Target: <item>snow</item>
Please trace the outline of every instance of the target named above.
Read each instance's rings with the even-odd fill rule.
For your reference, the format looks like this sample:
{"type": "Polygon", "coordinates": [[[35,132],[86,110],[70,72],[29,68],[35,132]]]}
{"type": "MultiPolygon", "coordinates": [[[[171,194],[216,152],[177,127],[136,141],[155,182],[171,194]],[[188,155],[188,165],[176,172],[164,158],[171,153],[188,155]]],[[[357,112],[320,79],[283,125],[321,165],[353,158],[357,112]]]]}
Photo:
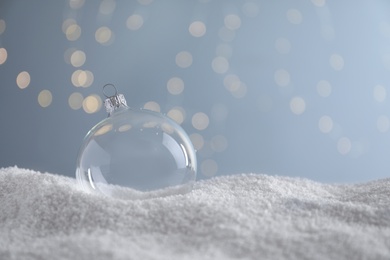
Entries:
{"type": "Polygon", "coordinates": [[[390,178],[360,184],[340,185],[323,184],[304,179],[283,177],[260,174],[241,174],[218,177],[196,183],[193,191],[187,194],[143,200],[125,201],[84,193],[74,179],[49,173],[41,173],[26,169],[11,167],[0,169],[0,259],[208,259],[390,259],[390,178]]]}

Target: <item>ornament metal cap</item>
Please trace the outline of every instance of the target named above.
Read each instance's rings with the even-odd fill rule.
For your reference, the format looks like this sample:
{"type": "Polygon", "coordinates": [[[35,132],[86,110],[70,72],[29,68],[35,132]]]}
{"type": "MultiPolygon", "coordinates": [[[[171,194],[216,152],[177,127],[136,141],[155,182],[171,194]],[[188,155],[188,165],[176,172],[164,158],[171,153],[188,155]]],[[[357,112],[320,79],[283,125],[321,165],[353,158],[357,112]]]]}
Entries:
{"type": "Polygon", "coordinates": [[[103,93],[106,98],[104,103],[107,113],[112,114],[112,112],[121,107],[127,107],[127,103],[125,98],[123,94],[118,94],[116,87],[112,84],[107,84],[103,86],[103,93]],[[107,95],[107,93],[105,91],[107,86],[110,86],[114,88],[115,92],[113,95],[107,95]]]}

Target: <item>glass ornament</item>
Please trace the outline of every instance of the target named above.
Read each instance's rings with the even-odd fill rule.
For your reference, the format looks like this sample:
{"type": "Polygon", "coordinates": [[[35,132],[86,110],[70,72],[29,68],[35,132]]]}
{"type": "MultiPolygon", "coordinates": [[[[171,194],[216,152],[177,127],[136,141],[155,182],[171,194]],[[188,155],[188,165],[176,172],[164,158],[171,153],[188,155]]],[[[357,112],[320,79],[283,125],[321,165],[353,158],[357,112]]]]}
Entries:
{"type": "Polygon", "coordinates": [[[188,136],[182,128],[175,122],[162,114],[144,109],[133,109],[127,106],[124,96],[118,93],[114,85],[108,84],[103,87],[103,94],[107,97],[105,106],[109,116],[97,124],[88,132],[80,149],[77,161],[76,178],[83,189],[88,192],[121,199],[141,199],[159,197],[190,191],[195,181],[197,169],[196,153],[188,136]],[[115,95],[107,96],[104,90],[107,86],[114,87],[115,95]]]}

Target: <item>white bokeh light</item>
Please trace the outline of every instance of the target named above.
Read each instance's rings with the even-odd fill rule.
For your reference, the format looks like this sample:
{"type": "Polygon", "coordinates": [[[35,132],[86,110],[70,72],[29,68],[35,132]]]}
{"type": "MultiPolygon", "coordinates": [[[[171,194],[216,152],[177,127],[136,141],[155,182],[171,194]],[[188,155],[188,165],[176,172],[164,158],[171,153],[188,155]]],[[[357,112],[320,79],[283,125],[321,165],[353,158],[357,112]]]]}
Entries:
{"type": "Polygon", "coordinates": [[[297,97],[293,97],[290,101],[290,109],[294,114],[299,115],[303,114],[305,112],[306,108],[306,103],[304,99],[302,97],[296,96],[297,97]]]}
{"type": "Polygon", "coordinates": [[[276,84],[282,87],[288,86],[290,83],[290,75],[288,71],[284,69],[280,69],[276,71],[275,71],[274,75],[274,79],[276,83],[276,84]]]}
{"type": "Polygon", "coordinates": [[[77,50],[72,53],[70,57],[70,63],[75,67],[80,67],[84,64],[86,60],[86,56],[84,52],[80,50],[77,50]]]}
{"type": "Polygon", "coordinates": [[[115,10],[116,6],[116,1],[114,0],[102,0],[99,7],[99,12],[104,15],[108,15],[112,14],[115,10]]]}
{"type": "Polygon", "coordinates": [[[0,35],[4,33],[6,29],[6,22],[2,19],[0,19],[0,35]]]}
{"type": "Polygon", "coordinates": [[[329,59],[329,62],[331,66],[334,70],[339,71],[343,69],[344,67],[344,60],[342,56],[338,54],[332,54],[329,59]]]}
{"type": "Polygon", "coordinates": [[[78,92],[74,92],[69,96],[68,101],[69,107],[74,110],[77,110],[81,108],[83,103],[84,98],[82,94],[78,92]]]}
{"type": "Polygon", "coordinates": [[[389,131],[390,126],[390,122],[389,118],[385,115],[382,115],[378,117],[377,122],[377,128],[380,132],[384,133],[389,131]]]}
{"type": "Polygon", "coordinates": [[[95,38],[97,42],[103,45],[108,45],[111,43],[113,34],[110,28],[109,28],[105,26],[98,28],[95,33],[95,38]]]}
{"type": "Polygon", "coordinates": [[[38,98],[38,102],[41,107],[45,108],[49,106],[52,102],[52,93],[48,90],[43,90],[39,93],[38,98]]]}
{"type": "Polygon", "coordinates": [[[184,109],[180,107],[173,107],[167,114],[167,116],[174,120],[176,123],[181,124],[184,122],[185,118],[185,116],[184,109]]]}
{"type": "Polygon", "coordinates": [[[332,131],[333,127],[333,121],[331,117],[326,115],[323,115],[319,120],[318,124],[319,130],[323,133],[330,133],[332,131]]]}
{"type": "Polygon", "coordinates": [[[102,101],[100,97],[98,95],[94,94],[92,95],[90,95],[85,98],[82,104],[82,106],[85,112],[90,114],[99,111],[102,105],[102,101]]]}
{"type": "Polygon", "coordinates": [[[229,62],[225,57],[219,56],[217,57],[215,57],[212,61],[212,67],[213,71],[219,74],[223,74],[227,72],[229,69],[229,62]]]}
{"type": "Polygon", "coordinates": [[[206,24],[201,21],[195,21],[190,24],[189,29],[190,34],[195,37],[201,37],[205,35],[206,31],[206,24]]]}
{"type": "Polygon", "coordinates": [[[74,41],[78,40],[81,35],[81,27],[77,24],[74,23],[74,24],[69,25],[66,29],[66,30],[65,34],[67,39],[70,41],[74,41]]]}
{"type": "Polygon", "coordinates": [[[167,85],[168,92],[173,95],[178,95],[182,93],[184,89],[184,81],[180,78],[176,77],[172,77],[172,78],[168,80],[167,85]]]}
{"type": "Polygon", "coordinates": [[[126,22],[126,24],[127,28],[133,31],[138,30],[142,27],[144,23],[144,19],[141,15],[137,14],[132,14],[134,15],[129,16],[126,22]]]}
{"type": "Polygon", "coordinates": [[[236,30],[240,28],[241,24],[241,20],[239,16],[235,14],[228,14],[230,15],[226,15],[224,19],[224,23],[225,27],[229,29],[230,30],[236,30]]]}
{"type": "Polygon", "coordinates": [[[337,144],[337,149],[339,153],[343,155],[347,155],[351,150],[352,146],[351,140],[349,138],[345,137],[341,137],[338,141],[337,144]]]}
{"type": "Polygon", "coordinates": [[[209,118],[206,114],[202,112],[197,112],[199,113],[195,113],[192,118],[192,124],[195,129],[200,130],[204,130],[208,127],[209,123],[209,118]]]}
{"type": "Polygon", "coordinates": [[[376,85],[374,88],[373,95],[374,99],[378,102],[384,102],[387,96],[387,92],[385,87],[381,85],[376,85]]]}
{"type": "Polygon", "coordinates": [[[330,96],[332,92],[332,88],[331,84],[327,81],[326,80],[322,80],[318,82],[316,88],[318,93],[321,97],[325,97],[325,98],[330,96]]]}
{"type": "Polygon", "coordinates": [[[176,56],[175,61],[177,65],[178,66],[182,68],[187,68],[192,65],[193,60],[192,55],[190,52],[186,51],[180,51],[176,56]]]}
{"type": "Polygon", "coordinates": [[[28,87],[30,83],[31,79],[30,74],[26,71],[24,71],[19,73],[16,79],[16,82],[18,86],[20,89],[24,89],[28,87]]]}
{"type": "Polygon", "coordinates": [[[159,104],[157,102],[153,101],[148,101],[150,102],[146,102],[143,107],[145,109],[146,109],[157,112],[161,112],[161,108],[159,104]]]}
{"type": "Polygon", "coordinates": [[[4,48],[0,48],[0,65],[4,64],[6,62],[8,55],[7,50],[4,48]]]}
{"type": "Polygon", "coordinates": [[[303,17],[300,11],[296,9],[289,9],[286,14],[287,18],[290,23],[295,24],[297,25],[302,23],[303,19],[303,17]]]}

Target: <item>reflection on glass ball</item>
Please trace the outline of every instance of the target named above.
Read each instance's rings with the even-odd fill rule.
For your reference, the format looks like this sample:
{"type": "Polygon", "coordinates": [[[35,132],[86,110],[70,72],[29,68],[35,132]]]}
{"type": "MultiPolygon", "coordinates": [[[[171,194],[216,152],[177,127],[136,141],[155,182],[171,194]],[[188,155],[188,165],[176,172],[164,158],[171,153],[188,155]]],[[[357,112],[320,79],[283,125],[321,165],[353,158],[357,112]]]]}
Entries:
{"type": "Polygon", "coordinates": [[[196,154],[190,139],[181,127],[172,120],[158,113],[147,110],[134,110],[125,106],[114,111],[110,116],[99,123],[89,131],[80,150],[77,162],[76,176],[84,190],[94,193],[103,194],[111,197],[123,199],[140,199],[157,197],[186,192],[191,190],[196,177],[196,154]]]}

